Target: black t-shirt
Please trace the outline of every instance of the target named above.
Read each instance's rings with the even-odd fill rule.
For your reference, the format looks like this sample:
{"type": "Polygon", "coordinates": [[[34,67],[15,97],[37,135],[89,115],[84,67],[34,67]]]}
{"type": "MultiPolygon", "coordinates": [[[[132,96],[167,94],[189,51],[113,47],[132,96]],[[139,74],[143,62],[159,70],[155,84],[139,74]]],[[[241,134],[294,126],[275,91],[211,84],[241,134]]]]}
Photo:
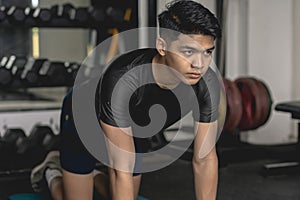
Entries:
{"type": "MultiPolygon", "coordinates": [[[[133,132],[136,152],[141,153],[149,150],[144,145],[141,135],[145,137],[157,134],[180,119],[192,110],[194,120],[201,122],[211,122],[216,120],[218,116],[218,108],[220,92],[219,82],[214,71],[209,68],[206,73],[197,84],[190,86],[184,84],[180,84],[173,90],[162,89],[155,83],[151,65],[152,59],[158,52],[154,49],[140,49],[124,54],[115,59],[109,66],[99,82],[96,98],[96,106],[97,116],[104,122],[113,126],[126,127],[132,127],[133,132]],[[153,116],[149,116],[149,109],[155,107],[155,105],[160,105],[164,107],[165,113],[155,111],[153,116]],[[163,114],[167,116],[165,121],[163,114]],[[157,127],[154,122],[158,122],[157,127]],[[162,121],[162,126],[158,123],[162,121]],[[150,124],[150,128],[146,125],[150,124]],[[119,88],[118,83],[121,83],[119,88]]],[[[61,131],[62,143],[60,151],[60,157],[62,168],[73,173],[83,174],[90,173],[95,167],[96,160],[85,148],[80,139],[74,124],[72,110],[72,91],[64,98],[61,120],[61,131]]],[[[138,157],[135,165],[139,168],[140,162],[138,157]]]]}
{"type": "Polygon", "coordinates": [[[100,96],[99,107],[99,116],[102,121],[110,125],[118,127],[131,127],[136,130],[141,127],[144,127],[156,121],[162,121],[163,125],[159,131],[163,130],[179,120],[192,110],[194,120],[200,122],[211,122],[216,120],[218,116],[218,108],[220,96],[220,86],[215,72],[210,67],[199,82],[191,86],[181,83],[172,90],[160,88],[155,82],[151,65],[153,57],[158,53],[155,49],[139,49],[122,55],[112,61],[105,72],[100,82],[99,92],[100,96]],[[161,105],[165,111],[157,107],[153,110],[153,115],[149,117],[149,110],[154,105],[161,105]],[[164,114],[166,114],[166,120],[164,120],[164,114]]]}

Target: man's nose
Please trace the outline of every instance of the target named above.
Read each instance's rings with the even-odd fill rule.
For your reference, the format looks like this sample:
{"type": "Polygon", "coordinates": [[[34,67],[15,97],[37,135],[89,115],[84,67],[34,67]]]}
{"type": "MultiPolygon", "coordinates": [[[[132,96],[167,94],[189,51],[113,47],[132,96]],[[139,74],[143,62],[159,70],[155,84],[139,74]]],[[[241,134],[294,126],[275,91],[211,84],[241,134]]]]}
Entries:
{"type": "Polygon", "coordinates": [[[195,68],[199,69],[203,68],[203,63],[204,63],[202,59],[202,56],[200,55],[198,55],[194,57],[191,64],[192,64],[193,68],[195,68]]]}

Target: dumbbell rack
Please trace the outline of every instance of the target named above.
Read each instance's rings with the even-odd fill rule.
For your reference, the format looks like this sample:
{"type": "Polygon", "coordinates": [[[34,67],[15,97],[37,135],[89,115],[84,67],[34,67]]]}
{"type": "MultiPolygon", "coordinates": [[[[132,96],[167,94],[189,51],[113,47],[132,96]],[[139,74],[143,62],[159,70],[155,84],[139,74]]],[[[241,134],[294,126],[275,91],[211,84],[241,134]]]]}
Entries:
{"type": "MultiPolygon", "coordinates": [[[[3,120],[0,120],[0,129],[10,128],[10,125],[20,127],[20,124],[13,123],[13,122],[26,121],[25,124],[30,124],[31,122],[25,120],[36,117],[36,118],[39,123],[52,123],[53,128],[57,135],[59,130],[55,129],[55,127],[59,127],[59,119],[60,113],[61,101],[53,101],[48,99],[44,99],[40,101],[35,101],[35,106],[33,107],[31,99],[26,95],[30,93],[28,93],[24,90],[14,91],[14,89],[21,89],[19,88],[11,88],[12,92],[16,93],[20,92],[20,93],[24,92],[23,97],[25,96],[27,100],[20,102],[19,99],[16,101],[12,101],[8,109],[6,100],[6,106],[0,106],[0,118],[4,117],[3,120]],[[2,123],[10,123],[8,125],[2,123]],[[41,112],[44,118],[41,117],[41,112]]],[[[118,22],[112,23],[106,20],[100,23],[93,23],[93,20],[88,20],[83,22],[73,21],[63,18],[53,18],[47,22],[42,22],[39,20],[31,17],[27,17],[22,23],[13,23],[10,19],[6,18],[0,22],[0,27],[2,28],[13,27],[24,28],[24,29],[37,27],[38,28],[59,28],[66,29],[71,28],[86,29],[93,30],[95,34],[94,42],[93,46],[95,46],[104,40],[112,34],[107,31],[117,27],[118,31],[122,31],[131,28],[137,28],[132,26],[131,21],[118,22]]],[[[21,177],[28,176],[31,171],[31,167],[26,169],[9,170],[0,171],[0,177],[9,177],[14,176],[21,177]]],[[[30,129],[28,126],[26,132],[30,129]]],[[[18,97],[23,96],[18,94],[18,97]]],[[[4,129],[0,133],[3,133],[4,129]]]]}
{"type": "MultiPolygon", "coordinates": [[[[104,23],[98,26],[99,25],[90,24],[90,22],[84,23],[79,23],[75,22],[71,23],[67,20],[62,18],[61,20],[60,18],[56,19],[55,18],[50,21],[51,22],[43,23],[37,21],[25,20],[23,24],[18,24],[16,25],[20,28],[31,28],[35,27],[42,28],[77,28],[95,30],[96,32],[96,44],[94,44],[94,45],[98,44],[107,38],[109,35],[107,32],[105,35],[103,30],[107,30],[111,28],[116,28],[111,25],[113,24],[105,23],[104,23]]],[[[15,24],[11,24],[6,18],[4,21],[0,22],[0,27],[11,27],[15,26],[15,24]]],[[[129,26],[125,23],[121,24],[119,24],[118,29],[119,30],[125,30],[129,26]]]]}
{"type": "MultiPolygon", "coordinates": [[[[29,8],[31,7],[23,8],[19,8],[14,6],[8,7],[0,6],[0,12],[5,13],[6,16],[0,18],[0,27],[13,27],[18,26],[18,28],[31,28],[35,27],[40,28],[71,28],[88,29],[93,31],[92,40],[93,44],[90,44],[94,47],[101,42],[115,33],[137,27],[137,21],[131,16],[136,14],[132,8],[136,3],[129,1],[121,4],[125,6],[126,10],[121,11],[121,16],[116,20],[113,19],[112,15],[104,16],[108,11],[113,9],[110,4],[115,6],[116,2],[106,3],[99,8],[91,7],[83,7],[75,8],[72,4],[55,5],[50,8],[29,8]],[[40,15],[43,9],[49,15],[48,20],[44,21],[37,15],[34,14],[37,10],[40,15]],[[75,18],[75,13],[80,10],[86,15],[86,18],[79,20],[79,18],[75,18]],[[21,18],[23,22],[15,20],[16,16],[13,14],[17,12],[23,14],[21,18]],[[75,12],[71,15],[70,9],[75,12]]],[[[37,85],[33,84],[25,85],[20,88],[33,87],[40,87],[37,85]]],[[[98,58],[95,58],[92,65],[99,63],[98,58]]],[[[18,83],[18,86],[12,86],[12,89],[18,89],[15,87],[20,87],[18,83]]],[[[70,87],[69,84],[64,86],[70,87]]],[[[41,87],[45,87],[44,83],[41,87]]],[[[59,86],[54,84],[53,86],[59,86]]]]}
{"type": "MultiPolygon", "coordinates": [[[[129,19],[122,21],[113,21],[108,18],[104,18],[100,20],[92,17],[92,16],[85,21],[80,21],[72,20],[63,15],[58,17],[54,15],[49,21],[42,21],[37,18],[31,16],[27,16],[22,22],[12,22],[9,18],[12,16],[8,16],[1,21],[0,22],[0,27],[10,27],[17,26],[21,28],[30,28],[34,27],[43,28],[79,28],[95,30],[97,33],[97,38],[96,43],[98,44],[111,34],[105,33],[105,30],[116,28],[116,26],[119,31],[123,31],[132,28],[136,28],[137,22],[132,23],[129,19]]],[[[88,11],[89,7],[80,9],[86,9],[86,14],[89,15],[88,11]]],[[[47,8],[43,8],[46,9],[50,10],[47,8]]],[[[94,9],[97,10],[97,8],[94,9]]],[[[36,9],[38,8],[33,8],[36,9]]]]}

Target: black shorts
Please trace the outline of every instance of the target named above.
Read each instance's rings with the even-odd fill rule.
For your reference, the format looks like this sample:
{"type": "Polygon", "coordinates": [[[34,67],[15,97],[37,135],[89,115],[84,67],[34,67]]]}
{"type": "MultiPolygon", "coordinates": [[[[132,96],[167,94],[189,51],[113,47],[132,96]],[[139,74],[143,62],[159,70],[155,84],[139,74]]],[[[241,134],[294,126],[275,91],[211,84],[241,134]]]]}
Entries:
{"type": "MultiPolygon", "coordinates": [[[[81,174],[87,174],[91,172],[95,169],[97,163],[99,166],[99,161],[90,154],[81,141],[75,127],[72,114],[72,90],[64,98],[62,107],[60,125],[61,129],[60,133],[61,137],[60,158],[61,165],[63,169],[72,173],[81,174]]],[[[138,142],[135,142],[136,148],[136,152],[140,152],[139,150],[139,146],[138,142]]],[[[137,158],[136,167],[140,162],[137,158]]],[[[134,173],[133,176],[139,175],[139,173],[134,173]]]]}

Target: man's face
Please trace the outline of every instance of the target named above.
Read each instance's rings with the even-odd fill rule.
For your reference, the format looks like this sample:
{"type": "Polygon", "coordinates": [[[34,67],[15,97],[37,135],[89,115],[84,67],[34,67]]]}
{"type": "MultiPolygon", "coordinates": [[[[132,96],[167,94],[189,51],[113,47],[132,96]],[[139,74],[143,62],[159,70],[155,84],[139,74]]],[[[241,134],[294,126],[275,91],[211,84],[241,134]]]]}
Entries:
{"type": "Polygon", "coordinates": [[[212,58],[212,54],[214,49],[214,40],[213,36],[204,35],[200,34],[192,34],[188,35],[180,34],[177,39],[170,42],[166,44],[167,49],[165,54],[166,64],[174,69],[181,74],[184,78],[186,83],[192,85],[196,84],[206,72],[208,68],[212,58]]]}

